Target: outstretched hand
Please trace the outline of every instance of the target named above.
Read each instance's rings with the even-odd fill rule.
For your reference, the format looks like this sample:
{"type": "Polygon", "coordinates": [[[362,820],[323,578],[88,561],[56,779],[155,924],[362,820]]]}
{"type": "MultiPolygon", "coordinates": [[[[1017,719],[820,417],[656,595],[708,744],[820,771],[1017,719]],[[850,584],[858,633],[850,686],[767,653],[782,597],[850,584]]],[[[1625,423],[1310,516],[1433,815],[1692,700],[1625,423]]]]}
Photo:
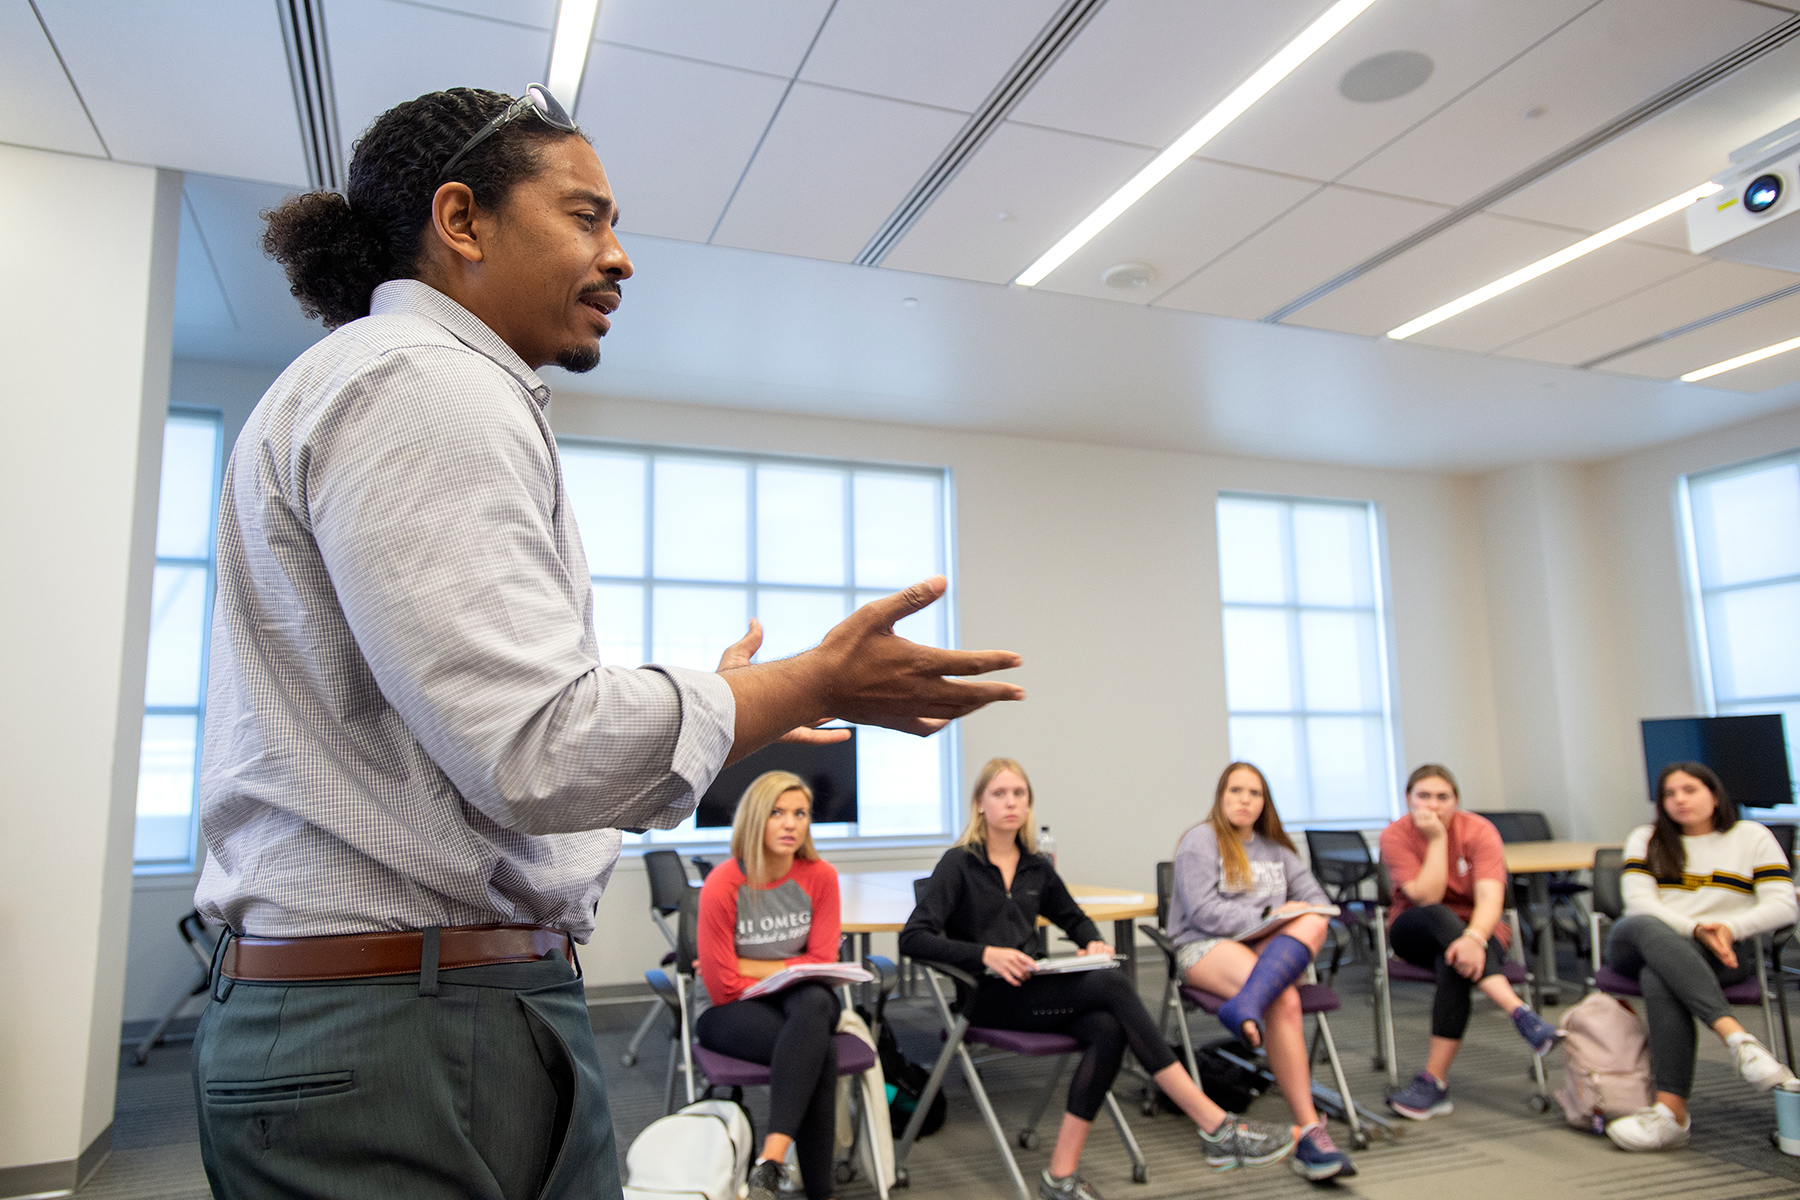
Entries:
{"type": "MultiPolygon", "coordinates": [[[[759,619],[752,618],[746,634],[725,650],[721,657],[717,670],[720,674],[750,665],[763,640],[764,634],[759,619]]],[[[788,743],[822,745],[839,743],[849,739],[851,732],[848,728],[822,729],[818,727],[835,718],[824,716],[811,724],[796,727],[781,735],[777,740],[788,743]]]]}

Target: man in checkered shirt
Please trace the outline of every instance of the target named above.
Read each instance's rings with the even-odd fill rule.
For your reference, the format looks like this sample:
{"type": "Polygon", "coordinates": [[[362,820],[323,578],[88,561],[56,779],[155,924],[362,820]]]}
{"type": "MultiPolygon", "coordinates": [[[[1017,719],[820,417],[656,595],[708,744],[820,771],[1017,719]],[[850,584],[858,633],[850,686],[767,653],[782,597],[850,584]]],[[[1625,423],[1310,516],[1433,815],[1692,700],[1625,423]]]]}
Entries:
{"type": "Polygon", "coordinates": [[[618,209],[596,153],[549,94],[534,86],[522,99],[465,89],[429,94],[380,116],[356,147],[346,194],[302,194],[269,214],[265,247],[284,264],[301,307],[336,330],[284,371],[251,415],[233,451],[222,497],[201,798],[207,855],[196,904],[229,929],[193,1053],[203,1156],[219,1197],[619,1197],[616,1148],[573,944],[586,942],[625,827],[671,827],[688,815],[721,766],[781,737],[825,742],[845,735],[815,728],[831,717],[925,734],[993,700],[1023,698],[1014,685],[953,679],[1018,665],[1016,655],[930,650],[893,635],[893,623],[941,595],[939,578],[859,609],[811,652],[752,666],[760,629],[727,650],[717,673],[598,662],[587,567],[562,480],[538,366],[591,370],[632,266],[613,231],[618,209]]]}

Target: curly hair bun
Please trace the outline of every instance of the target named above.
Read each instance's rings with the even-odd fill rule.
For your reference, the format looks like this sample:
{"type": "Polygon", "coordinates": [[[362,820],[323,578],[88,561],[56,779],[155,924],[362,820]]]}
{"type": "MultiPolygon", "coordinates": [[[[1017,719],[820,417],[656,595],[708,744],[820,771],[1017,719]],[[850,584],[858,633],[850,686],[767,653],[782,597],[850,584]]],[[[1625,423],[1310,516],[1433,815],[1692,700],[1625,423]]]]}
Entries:
{"type": "Polygon", "coordinates": [[[285,265],[293,293],[307,317],[319,317],[329,330],[369,314],[373,288],[393,276],[391,257],[383,241],[352,208],[347,198],[334,192],[314,192],[295,196],[276,208],[261,214],[267,223],[262,242],[265,253],[285,265]]]}

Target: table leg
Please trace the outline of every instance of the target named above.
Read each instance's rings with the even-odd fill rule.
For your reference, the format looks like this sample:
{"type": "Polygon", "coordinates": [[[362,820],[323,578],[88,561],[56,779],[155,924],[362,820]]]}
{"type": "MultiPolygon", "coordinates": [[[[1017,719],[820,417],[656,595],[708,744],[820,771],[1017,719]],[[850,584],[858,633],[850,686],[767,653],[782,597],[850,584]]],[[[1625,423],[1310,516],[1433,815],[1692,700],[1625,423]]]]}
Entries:
{"type": "Polygon", "coordinates": [[[1551,920],[1548,887],[1548,876],[1540,871],[1527,875],[1529,899],[1532,907],[1530,924],[1537,942],[1537,954],[1536,973],[1540,1004],[1555,1004],[1559,1002],[1557,969],[1553,925],[1551,920]]]}

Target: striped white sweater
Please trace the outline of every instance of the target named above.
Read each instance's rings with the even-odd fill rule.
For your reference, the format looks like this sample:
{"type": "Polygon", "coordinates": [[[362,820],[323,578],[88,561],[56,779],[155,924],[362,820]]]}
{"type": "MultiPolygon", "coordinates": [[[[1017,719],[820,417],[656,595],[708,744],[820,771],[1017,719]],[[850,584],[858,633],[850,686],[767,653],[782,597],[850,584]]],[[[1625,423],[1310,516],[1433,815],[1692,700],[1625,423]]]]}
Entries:
{"type": "Polygon", "coordinates": [[[1726,832],[1682,838],[1686,859],[1681,879],[1657,879],[1644,862],[1653,826],[1635,828],[1626,841],[1621,886],[1627,915],[1653,915],[1688,937],[1698,923],[1723,923],[1737,940],[1795,924],[1797,913],[1796,892],[1780,847],[1764,825],[1741,819],[1726,832]]]}

